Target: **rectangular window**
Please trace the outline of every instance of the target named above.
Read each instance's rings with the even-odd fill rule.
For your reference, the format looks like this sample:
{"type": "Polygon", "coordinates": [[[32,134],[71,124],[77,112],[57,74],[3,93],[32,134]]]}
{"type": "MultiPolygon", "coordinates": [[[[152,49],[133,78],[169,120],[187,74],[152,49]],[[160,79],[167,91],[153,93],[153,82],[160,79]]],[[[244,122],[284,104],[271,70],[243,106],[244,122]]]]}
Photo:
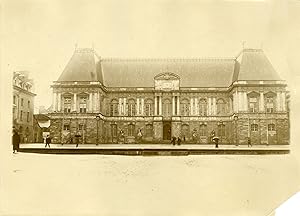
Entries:
{"type": "Polygon", "coordinates": [[[16,105],[16,96],[14,94],[13,99],[13,104],[16,105]]]}
{"type": "Polygon", "coordinates": [[[69,131],[70,129],[70,125],[68,124],[64,124],[64,129],[65,131],[69,131]]]}
{"type": "Polygon", "coordinates": [[[81,104],[79,105],[80,109],[80,113],[86,113],[87,107],[86,109],[87,105],[85,104],[81,104]]]}
{"type": "Polygon", "coordinates": [[[83,130],[84,128],[84,124],[79,124],[79,130],[83,130]]]}
{"type": "Polygon", "coordinates": [[[31,121],[30,120],[29,112],[27,112],[27,122],[31,121]]]}
{"type": "Polygon", "coordinates": [[[117,137],[117,125],[116,124],[112,124],[111,127],[111,131],[112,137],[117,137]]]}
{"type": "Polygon", "coordinates": [[[177,100],[177,96],[175,96],[175,103],[174,110],[175,108],[174,113],[176,116],[177,114],[177,105],[178,107],[177,100]]]}
{"type": "Polygon", "coordinates": [[[225,136],[225,125],[224,124],[220,124],[219,126],[218,124],[218,135],[221,136],[225,136]]]}
{"type": "Polygon", "coordinates": [[[153,126],[149,124],[147,125],[146,126],[146,137],[152,137],[153,135],[153,126]]]}
{"type": "Polygon", "coordinates": [[[130,136],[134,136],[135,134],[135,125],[131,124],[130,124],[128,128],[128,135],[130,136]]]}
{"type": "Polygon", "coordinates": [[[66,113],[70,113],[71,111],[71,97],[65,97],[64,100],[64,112],[66,113]]]}
{"type": "Polygon", "coordinates": [[[268,131],[275,131],[275,124],[268,124],[268,131]]]}
{"type": "Polygon", "coordinates": [[[20,114],[20,121],[22,121],[23,115],[23,111],[21,111],[20,114]]]}
{"type": "Polygon", "coordinates": [[[258,124],[251,124],[251,131],[258,131],[258,124]]]}
{"type": "Polygon", "coordinates": [[[21,106],[23,106],[24,100],[25,99],[21,98],[21,106]]]}
{"type": "Polygon", "coordinates": [[[206,136],[207,134],[207,125],[203,124],[201,124],[200,127],[200,136],[206,136]]]}

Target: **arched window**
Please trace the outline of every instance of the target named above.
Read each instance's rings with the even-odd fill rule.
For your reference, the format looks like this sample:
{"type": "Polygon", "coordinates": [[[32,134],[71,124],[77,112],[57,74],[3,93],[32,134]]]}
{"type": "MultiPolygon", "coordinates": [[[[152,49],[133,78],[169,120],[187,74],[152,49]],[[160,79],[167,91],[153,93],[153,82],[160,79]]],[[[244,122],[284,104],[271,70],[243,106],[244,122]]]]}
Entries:
{"type": "Polygon", "coordinates": [[[226,112],[226,104],[224,100],[222,99],[218,99],[217,102],[217,115],[224,115],[226,112]]]}
{"type": "Polygon", "coordinates": [[[71,111],[71,101],[72,101],[70,96],[65,96],[63,102],[64,100],[64,105],[63,103],[64,107],[64,112],[66,113],[70,113],[71,111]]]}
{"type": "Polygon", "coordinates": [[[185,124],[183,124],[182,127],[182,137],[188,138],[189,136],[189,125],[185,124]]]}
{"type": "Polygon", "coordinates": [[[251,125],[250,128],[251,126],[251,131],[258,131],[258,124],[251,124],[251,125]]]}
{"type": "Polygon", "coordinates": [[[135,136],[135,125],[133,124],[129,124],[128,129],[128,136],[135,136]]]}
{"type": "Polygon", "coordinates": [[[147,99],[145,105],[145,115],[148,116],[152,116],[153,114],[153,100],[149,99],[147,99]]]}
{"type": "Polygon", "coordinates": [[[135,101],[134,99],[130,99],[129,101],[128,99],[128,116],[135,116],[136,112],[136,108],[135,101]]]}
{"type": "Polygon", "coordinates": [[[201,125],[200,123],[200,134],[198,135],[203,136],[207,136],[207,125],[202,123],[201,125]]]}
{"type": "Polygon", "coordinates": [[[146,127],[146,137],[152,137],[153,135],[153,128],[152,124],[147,124],[146,127]]]}
{"type": "Polygon", "coordinates": [[[203,99],[203,98],[199,100],[199,115],[204,116],[208,115],[207,114],[207,103],[206,99],[203,99]]]}
{"type": "Polygon", "coordinates": [[[180,106],[181,104],[181,115],[184,116],[189,116],[189,108],[190,108],[188,99],[184,99],[182,100],[180,106]]]}
{"type": "Polygon", "coordinates": [[[171,101],[169,99],[165,99],[167,100],[164,100],[163,107],[163,115],[166,116],[171,116],[171,109],[172,109],[171,105],[171,101]]]}
{"type": "Polygon", "coordinates": [[[113,137],[117,137],[117,125],[115,124],[111,124],[111,136],[113,137]]]}
{"type": "Polygon", "coordinates": [[[110,116],[117,116],[118,114],[118,101],[115,99],[114,98],[111,102],[110,107],[110,116]]]}
{"type": "Polygon", "coordinates": [[[218,136],[225,136],[225,125],[222,123],[218,125],[218,136]]]}

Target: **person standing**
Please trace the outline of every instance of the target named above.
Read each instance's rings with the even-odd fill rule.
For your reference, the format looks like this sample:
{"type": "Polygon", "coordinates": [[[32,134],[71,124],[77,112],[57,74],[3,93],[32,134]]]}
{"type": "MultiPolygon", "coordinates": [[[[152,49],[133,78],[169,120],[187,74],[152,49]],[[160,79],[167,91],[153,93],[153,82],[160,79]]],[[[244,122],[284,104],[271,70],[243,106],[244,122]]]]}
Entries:
{"type": "Polygon", "coordinates": [[[252,147],[251,140],[251,138],[249,137],[247,137],[248,147],[252,147]]]}
{"type": "Polygon", "coordinates": [[[176,137],[172,137],[171,142],[175,147],[176,141],[176,137]]]}
{"type": "Polygon", "coordinates": [[[49,148],[50,148],[51,139],[49,135],[47,135],[46,139],[46,143],[45,148],[46,148],[48,144],[49,148]]]}
{"type": "Polygon", "coordinates": [[[177,139],[177,144],[180,145],[181,145],[181,138],[179,136],[177,139]]]}
{"type": "Polygon", "coordinates": [[[20,136],[17,131],[14,131],[13,138],[13,153],[16,153],[16,151],[19,151],[20,137],[20,136]]]}

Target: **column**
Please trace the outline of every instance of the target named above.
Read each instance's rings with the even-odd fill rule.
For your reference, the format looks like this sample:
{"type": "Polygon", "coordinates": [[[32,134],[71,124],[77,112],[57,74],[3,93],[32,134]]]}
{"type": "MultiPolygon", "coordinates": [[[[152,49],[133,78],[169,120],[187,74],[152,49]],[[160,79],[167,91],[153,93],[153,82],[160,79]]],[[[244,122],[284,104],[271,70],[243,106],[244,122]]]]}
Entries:
{"type": "Polygon", "coordinates": [[[180,103],[179,96],[177,96],[177,115],[180,115],[180,103]]]}
{"type": "Polygon", "coordinates": [[[214,98],[216,97],[212,98],[212,115],[216,115],[216,98],[214,98]]]}
{"type": "Polygon", "coordinates": [[[264,112],[264,96],[263,92],[260,92],[260,97],[259,106],[259,110],[260,112],[264,112]]]}
{"type": "Polygon", "coordinates": [[[281,97],[282,101],[282,111],[286,111],[286,96],[285,92],[283,92],[281,93],[282,99],[281,97]]]}
{"type": "Polygon", "coordinates": [[[53,111],[57,111],[57,93],[53,92],[53,104],[52,102],[53,106],[53,111]]]}
{"type": "Polygon", "coordinates": [[[157,106],[158,102],[157,101],[157,96],[155,96],[154,101],[154,115],[158,115],[157,110],[157,106]]]}
{"type": "Polygon", "coordinates": [[[73,106],[73,111],[75,111],[76,113],[77,109],[77,95],[75,92],[73,95],[73,100],[74,98],[73,103],[74,101],[73,106]]]}
{"type": "Polygon", "coordinates": [[[175,113],[175,96],[173,96],[172,99],[172,114],[174,117],[175,113]]]}
{"type": "Polygon", "coordinates": [[[141,98],[141,113],[139,114],[144,115],[144,98],[141,98]]]}
{"type": "Polygon", "coordinates": [[[195,114],[195,115],[199,115],[199,109],[198,98],[194,98],[195,114]]]}
{"type": "Polygon", "coordinates": [[[281,93],[279,92],[277,92],[276,105],[277,103],[276,109],[277,107],[277,111],[282,111],[281,108],[281,93]]]}
{"type": "Polygon", "coordinates": [[[136,106],[137,104],[136,110],[136,114],[139,115],[140,115],[140,109],[139,111],[140,105],[140,98],[137,98],[136,101],[136,106]]]}
{"type": "Polygon", "coordinates": [[[208,109],[207,107],[208,111],[208,115],[211,115],[211,99],[209,96],[208,101],[208,109]]]}
{"type": "Polygon", "coordinates": [[[234,104],[235,102],[235,112],[238,112],[239,110],[239,103],[238,99],[239,101],[238,94],[237,90],[236,89],[235,95],[235,99],[234,104]]]}
{"type": "Polygon", "coordinates": [[[89,108],[88,106],[89,112],[93,112],[92,105],[93,107],[92,98],[92,93],[89,93],[89,108]]]}
{"type": "Polygon", "coordinates": [[[190,101],[190,113],[192,117],[194,115],[193,108],[193,98],[191,98],[190,101]]]}
{"type": "Polygon", "coordinates": [[[96,101],[95,99],[96,107],[96,112],[99,112],[100,108],[99,110],[100,106],[99,108],[99,92],[94,93],[96,94],[96,101]]]}
{"type": "Polygon", "coordinates": [[[123,114],[126,115],[127,115],[128,112],[126,102],[126,98],[123,98],[123,114]]]}
{"type": "Polygon", "coordinates": [[[122,115],[122,98],[119,98],[118,107],[118,115],[122,115]]]}
{"type": "Polygon", "coordinates": [[[61,93],[58,93],[57,98],[58,102],[58,106],[57,109],[59,113],[61,110],[61,93]]]}
{"type": "Polygon", "coordinates": [[[248,102],[247,93],[245,92],[243,93],[244,101],[244,111],[246,111],[247,113],[248,109],[248,102]]]}
{"type": "Polygon", "coordinates": [[[238,102],[239,106],[238,104],[239,110],[239,111],[243,111],[243,101],[242,92],[238,92],[238,102]]]}
{"type": "Polygon", "coordinates": [[[159,115],[162,115],[162,96],[159,96],[159,115]]]}

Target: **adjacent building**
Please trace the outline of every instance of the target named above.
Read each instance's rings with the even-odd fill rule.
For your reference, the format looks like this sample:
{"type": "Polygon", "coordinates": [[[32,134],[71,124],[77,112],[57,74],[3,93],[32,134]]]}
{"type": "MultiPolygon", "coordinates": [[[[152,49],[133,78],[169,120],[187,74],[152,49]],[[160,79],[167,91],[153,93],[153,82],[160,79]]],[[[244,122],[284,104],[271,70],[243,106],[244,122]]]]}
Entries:
{"type": "Polygon", "coordinates": [[[127,143],[143,142],[154,143],[169,143],[172,136],[180,137],[187,143],[194,143],[205,144],[211,141],[210,137],[213,131],[220,138],[220,142],[226,144],[246,144],[249,137],[253,144],[261,145],[266,144],[289,144],[289,127],[286,83],[279,76],[261,49],[243,49],[236,58],[154,59],[131,59],[101,58],[93,49],[83,48],[77,48],[59,78],[52,84],[53,94],[52,112],[48,114],[51,119],[50,132],[53,143],[68,143],[73,142],[75,136],[80,137],[80,143],[115,143],[121,141],[127,143]]]}
{"type": "Polygon", "coordinates": [[[33,124],[34,102],[34,97],[37,95],[33,91],[33,80],[29,78],[29,71],[15,71],[13,74],[13,128],[17,130],[20,134],[21,142],[27,143],[28,142],[33,142],[34,138],[33,137],[33,124]]]}

